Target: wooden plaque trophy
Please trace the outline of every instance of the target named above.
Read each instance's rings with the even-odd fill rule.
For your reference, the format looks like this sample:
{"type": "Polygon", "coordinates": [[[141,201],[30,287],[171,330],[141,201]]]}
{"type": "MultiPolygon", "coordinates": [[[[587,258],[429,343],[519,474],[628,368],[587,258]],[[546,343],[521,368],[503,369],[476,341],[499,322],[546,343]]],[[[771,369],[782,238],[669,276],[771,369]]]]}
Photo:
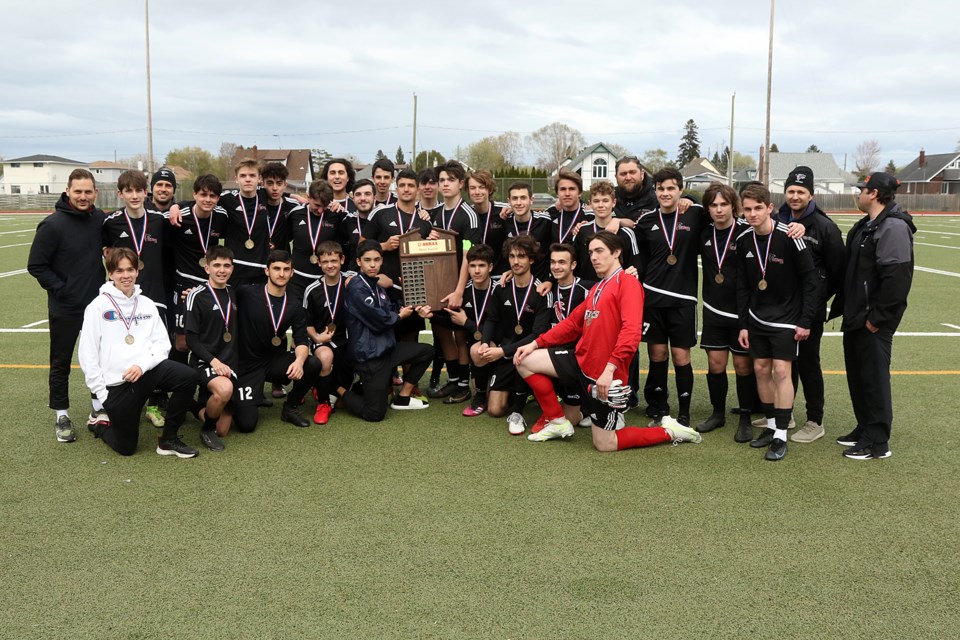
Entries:
{"type": "Polygon", "coordinates": [[[440,237],[435,240],[423,239],[419,230],[414,229],[400,236],[400,259],[404,306],[417,306],[428,305],[434,309],[444,308],[440,300],[456,289],[460,273],[460,265],[457,260],[457,232],[440,229],[435,229],[440,237]]]}

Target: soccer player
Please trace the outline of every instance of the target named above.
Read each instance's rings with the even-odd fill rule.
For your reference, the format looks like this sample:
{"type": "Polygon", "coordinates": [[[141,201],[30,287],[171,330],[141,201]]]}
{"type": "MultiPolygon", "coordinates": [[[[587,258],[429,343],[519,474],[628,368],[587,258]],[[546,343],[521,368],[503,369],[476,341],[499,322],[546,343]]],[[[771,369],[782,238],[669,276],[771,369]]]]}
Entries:
{"type": "Polygon", "coordinates": [[[564,388],[578,388],[584,403],[584,411],[591,417],[593,444],[598,451],[607,452],[674,441],[701,442],[701,436],[694,431],[671,420],[662,426],[649,428],[625,427],[623,414],[629,389],[621,383],[628,377],[628,367],[638,348],[641,332],[643,291],[637,279],[624,272],[619,259],[620,239],[612,233],[601,230],[590,243],[590,258],[601,281],[591,289],[587,303],[576,308],[573,313],[549,331],[518,349],[513,357],[519,373],[529,385],[541,406],[543,428],[527,436],[533,442],[573,436],[574,429],[557,400],[551,378],[560,380],[564,388]],[[575,341],[575,349],[563,346],[575,341]]]}
{"type": "Polygon", "coordinates": [[[615,167],[617,185],[615,215],[619,218],[635,223],[643,213],[656,210],[658,204],[654,182],[651,176],[646,173],[639,159],[634,156],[625,156],[617,160],[615,167]]]}
{"type": "Polygon", "coordinates": [[[479,233],[479,243],[489,246],[496,252],[500,252],[507,235],[506,221],[501,217],[501,213],[507,205],[492,200],[496,190],[496,184],[491,172],[484,170],[470,172],[466,184],[469,198],[472,203],[472,207],[477,216],[479,233]]]}
{"type": "Polygon", "coordinates": [[[266,196],[266,216],[267,222],[268,244],[270,250],[277,249],[289,250],[291,241],[291,219],[292,211],[300,206],[299,200],[285,195],[289,173],[288,168],[284,164],[277,162],[265,164],[261,171],[262,191],[266,196]]]}
{"type": "MultiPolygon", "coordinates": [[[[458,310],[448,309],[450,320],[457,326],[462,328],[466,336],[470,347],[482,338],[481,332],[490,300],[496,284],[491,277],[495,258],[493,248],[482,244],[471,247],[466,254],[470,279],[465,292],[463,305],[458,310]]],[[[488,381],[492,373],[493,365],[478,366],[472,363],[471,368],[476,390],[476,394],[468,407],[463,410],[462,415],[472,417],[480,415],[486,410],[488,381]]]]}
{"type": "Polygon", "coordinates": [[[374,183],[368,179],[361,179],[354,184],[352,200],[355,210],[342,217],[341,222],[340,235],[344,252],[346,265],[355,265],[355,251],[374,209],[374,183]]]}
{"type": "Polygon", "coordinates": [[[349,194],[354,191],[356,175],[355,169],[349,160],[342,158],[335,158],[328,161],[321,171],[320,178],[328,183],[333,191],[333,199],[330,204],[330,208],[333,212],[348,215],[357,211],[356,204],[349,194]]]}
{"type": "Polygon", "coordinates": [[[340,234],[342,215],[328,210],[333,198],[333,190],[326,181],[319,179],[312,181],[308,191],[308,203],[294,210],[291,215],[292,235],[292,250],[294,273],[289,289],[297,298],[302,300],[305,288],[322,277],[323,273],[319,266],[317,251],[319,244],[326,241],[338,241],[340,234]]]}
{"type": "Polygon", "coordinates": [[[579,174],[568,171],[560,171],[556,179],[555,186],[558,198],[557,204],[553,205],[546,210],[552,221],[551,242],[561,243],[574,241],[578,232],[578,228],[582,223],[592,221],[594,216],[593,212],[583,206],[581,199],[583,188],[583,182],[579,174]]]}
{"type": "Polygon", "coordinates": [[[372,180],[375,186],[375,208],[381,206],[389,206],[395,204],[399,196],[392,193],[390,189],[396,173],[396,168],[393,162],[386,158],[380,158],[373,163],[372,174],[372,180]]]}
{"type": "MultiPolygon", "coordinates": [[[[751,227],[742,219],[740,200],[735,190],[728,186],[714,181],[704,193],[703,201],[713,222],[701,232],[699,245],[703,272],[702,294],[703,304],[703,323],[700,343],[708,358],[707,386],[713,413],[696,427],[697,432],[706,433],[726,424],[726,399],[728,392],[727,364],[731,353],[736,375],[736,388],[739,407],[751,407],[755,393],[756,379],[748,350],[739,345],[739,327],[737,305],[737,236],[751,227]]],[[[753,436],[749,410],[739,413],[739,426],[734,438],[737,443],[749,442],[753,436]]]]}
{"type": "Polygon", "coordinates": [[[325,241],[318,245],[317,254],[323,277],[309,285],[305,291],[303,304],[307,315],[307,333],[310,338],[312,352],[320,362],[322,366],[316,388],[318,402],[313,421],[319,425],[327,424],[332,410],[329,399],[338,386],[349,387],[354,373],[347,363],[344,354],[347,341],[347,325],[345,318],[344,291],[348,277],[341,272],[344,261],[343,250],[337,242],[325,241]],[[335,368],[337,376],[331,378],[335,368]]]}
{"type": "Polygon", "coordinates": [[[219,436],[228,433],[232,418],[228,404],[233,397],[239,362],[237,343],[238,331],[236,296],[228,281],[233,271],[232,251],[226,247],[215,245],[209,247],[205,257],[205,270],[208,274],[208,282],[193,289],[185,300],[186,316],[184,321],[187,343],[191,352],[190,363],[200,374],[200,402],[204,407],[200,441],[211,451],[224,451],[224,445],[219,436]]]}
{"type": "MultiPolygon", "coordinates": [[[[551,243],[552,221],[548,212],[532,212],[533,192],[532,186],[526,182],[513,182],[508,189],[509,204],[513,212],[512,217],[505,222],[508,237],[518,237],[522,235],[528,235],[534,238],[537,248],[534,265],[534,275],[541,280],[546,280],[549,274],[549,263],[541,257],[551,243]]],[[[501,248],[498,261],[494,268],[493,275],[498,276],[505,272],[510,272],[510,266],[505,254],[501,248]]]]}
{"type": "Polygon", "coordinates": [[[798,342],[808,338],[809,330],[820,296],[817,271],[803,240],[787,237],[788,228],[772,219],[773,206],[769,191],[760,185],[745,188],[741,194],[744,217],[751,227],[736,238],[737,282],[737,304],[739,320],[739,343],[753,357],[760,401],[767,419],[767,426],[760,436],[749,443],[754,448],[769,447],[764,458],[774,462],[783,459],[787,451],[787,430],[793,406],[794,392],[791,373],[792,363],[797,358],[798,342]]]}
{"type": "Polygon", "coordinates": [[[596,233],[602,230],[608,230],[620,236],[622,249],[620,259],[624,269],[634,268],[634,274],[636,270],[637,257],[639,250],[636,237],[633,230],[625,225],[620,225],[614,215],[616,199],[614,186],[606,181],[598,181],[591,186],[590,197],[590,206],[594,214],[594,219],[582,225],[576,239],[578,276],[593,281],[599,280],[592,267],[592,262],[589,258],[589,242],[596,233]]]}
{"type": "Polygon", "coordinates": [[[537,250],[535,241],[529,234],[507,239],[504,246],[510,264],[512,277],[509,284],[496,288],[492,294],[479,342],[473,344],[470,350],[472,361],[478,367],[494,364],[488,387],[488,413],[493,417],[501,417],[508,414],[508,432],[512,435],[522,435],[527,427],[522,414],[529,390],[517,374],[512,358],[519,347],[530,342],[549,328],[552,297],[550,293],[542,295],[536,291],[541,282],[534,277],[531,269],[537,250]]]}
{"type": "Polygon", "coordinates": [[[346,287],[346,320],[349,337],[347,344],[347,355],[360,377],[362,393],[347,389],[343,384],[337,388],[337,395],[343,398],[348,410],[364,420],[374,422],[382,420],[386,414],[388,393],[392,368],[407,364],[407,372],[401,388],[393,397],[390,407],[396,410],[424,410],[428,405],[418,398],[411,396],[433,357],[433,346],[416,342],[396,342],[394,326],[402,319],[415,313],[425,318],[431,312],[429,307],[413,308],[408,306],[400,307],[390,299],[378,280],[383,259],[383,252],[376,240],[363,240],[358,247],[358,274],[346,287]]]}
{"type": "Polygon", "coordinates": [[[806,422],[790,438],[793,442],[810,443],[825,435],[823,423],[825,401],[823,376],[820,360],[820,349],[828,303],[842,284],[844,265],[844,248],[842,236],[837,224],[820,209],[813,198],[814,190],[814,173],[809,167],[799,166],[790,172],[785,182],[785,201],[776,215],[778,222],[789,225],[796,224],[803,233],[802,237],[813,259],[821,284],[817,311],[812,321],[809,338],[798,343],[798,356],[793,368],[793,390],[798,391],[798,381],[802,383],[806,408],[806,422]]]}
{"type": "Polygon", "coordinates": [[[650,369],[644,391],[648,405],[647,414],[656,422],[670,412],[667,387],[667,372],[669,360],[673,360],[679,406],[677,420],[685,426],[690,426],[690,407],[694,383],[693,369],[690,363],[691,348],[697,343],[696,309],[697,305],[699,239],[702,229],[710,220],[700,205],[693,205],[681,213],[680,204],[684,178],[676,169],[666,168],[653,175],[659,208],[641,215],[634,230],[638,241],[638,273],[645,291],[643,341],[647,343],[650,369]]]}
{"type": "Polygon", "coordinates": [[[149,395],[156,389],[173,392],[169,401],[166,421],[156,449],[158,455],[194,458],[198,452],[180,439],[178,433],[197,386],[196,372],[185,364],[169,360],[170,343],[167,331],[152,300],[141,294],[137,283],[139,257],[131,248],[119,247],[111,251],[105,261],[110,281],[100,286],[100,294],[85,309],[78,353],[79,361],[88,387],[109,414],[110,421],[88,424],[91,432],[120,454],[128,456],[135,452],[139,437],[140,413],[149,395]]]}
{"type": "MultiPolygon", "coordinates": [[[[55,411],[55,433],[58,442],[74,442],[78,437],[69,415],[69,375],[73,353],[83,322],[85,308],[97,295],[104,278],[101,248],[104,213],[96,207],[97,188],[93,175],[85,169],[75,169],[68,176],[67,188],[55,205],[54,212],[39,223],[29,253],[27,270],[47,293],[50,344],[49,349],[49,407],[55,411]]],[[[90,418],[92,424],[106,420],[100,400],[95,398],[90,418]]]]}
{"type": "Polygon", "coordinates": [[[439,200],[438,179],[436,169],[431,167],[421,171],[418,177],[418,201],[417,206],[419,210],[430,211],[439,206],[439,200]]]}
{"type": "Polygon", "coordinates": [[[893,336],[905,312],[914,270],[913,235],[916,231],[911,217],[894,199],[900,181],[886,173],[876,172],[859,184],[858,208],[865,214],[846,235],[846,269],[842,291],[831,309],[831,318],[843,313],[843,344],[848,386],[857,424],[853,431],[837,439],[837,443],[847,447],[843,454],[847,458],[859,460],[888,458],[891,454],[889,446],[893,416],[890,371],[893,336]]]}
{"type": "Polygon", "coordinates": [[[243,158],[234,166],[234,175],[240,189],[222,193],[219,203],[227,212],[229,221],[226,244],[233,252],[235,268],[232,283],[236,288],[243,284],[257,284],[261,285],[265,284],[266,257],[271,250],[266,198],[266,194],[258,189],[260,177],[258,162],[251,158],[243,158]]]}
{"type": "Polygon", "coordinates": [[[267,255],[266,284],[242,286],[236,289],[238,310],[239,348],[240,355],[237,388],[238,397],[233,423],[240,432],[248,433],[255,430],[259,421],[258,407],[262,399],[264,382],[268,380],[281,385],[293,381],[293,385],[283,405],[280,415],[281,420],[299,427],[308,427],[310,423],[299,411],[299,406],[305,395],[315,384],[321,368],[320,362],[309,353],[309,341],[306,330],[306,315],[300,300],[286,291],[293,272],[292,258],[289,252],[275,249],[267,255]],[[288,351],[286,332],[292,328],[295,350],[288,351]]]}

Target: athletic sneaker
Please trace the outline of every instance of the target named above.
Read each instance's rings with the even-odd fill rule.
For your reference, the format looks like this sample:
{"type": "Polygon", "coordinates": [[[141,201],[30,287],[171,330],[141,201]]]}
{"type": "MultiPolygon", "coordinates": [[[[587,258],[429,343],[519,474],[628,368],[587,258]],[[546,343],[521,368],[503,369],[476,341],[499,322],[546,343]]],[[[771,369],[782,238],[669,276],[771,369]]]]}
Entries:
{"type": "Polygon", "coordinates": [[[331,412],[331,405],[328,403],[322,403],[317,405],[313,420],[315,424],[324,425],[328,423],[331,412]]]}
{"type": "Polygon", "coordinates": [[[825,435],[824,427],[820,424],[808,420],[805,424],[790,437],[790,440],[799,443],[811,443],[825,435]]]}
{"type": "Polygon", "coordinates": [[[466,417],[473,417],[481,415],[486,409],[486,398],[485,394],[477,393],[468,407],[467,407],[462,411],[462,415],[466,417]]]}
{"type": "Polygon", "coordinates": [[[592,418],[588,416],[583,416],[576,426],[586,428],[592,427],[593,423],[592,418]]]}
{"type": "Polygon", "coordinates": [[[276,399],[278,399],[286,397],[287,393],[286,389],[281,385],[274,385],[271,391],[271,396],[276,399]]]}
{"type": "Polygon", "coordinates": [[[427,393],[428,397],[434,399],[441,398],[445,398],[455,393],[458,387],[458,381],[450,382],[438,389],[428,389],[427,393]]]}
{"type": "Polygon", "coordinates": [[[391,408],[397,410],[420,410],[429,408],[429,405],[418,398],[411,396],[409,399],[409,404],[403,405],[396,404],[396,401],[391,403],[391,408]]]}
{"type": "Polygon", "coordinates": [[[676,420],[669,416],[664,416],[661,420],[661,426],[670,434],[672,442],[676,444],[682,442],[702,443],[702,435],[695,430],[681,424],[676,420]]]}
{"type": "Polygon", "coordinates": [[[77,435],[75,431],[74,426],[69,416],[65,415],[57,419],[55,426],[55,431],[58,442],[67,443],[77,441],[77,435]]]}
{"type": "Polygon", "coordinates": [[[310,423],[300,412],[299,407],[286,402],[285,402],[281,409],[280,417],[281,421],[290,423],[298,427],[303,428],[308,427],[310,423]]]}
{"type": "Polygon", "coordinates": [[[201,440],[206,447],[211,451],[217,452],[221,452],[225,450],[225,446],[215,430],[211,429],[204,429],[200,431],[201,440]]]}
{"type": "Polygon", "coordinates": [[[165,424],[165,419],[158,406],[147,405],[145,410],[145,414],[148,420],[157,428],[162,428],[165,424]]]}
{"type": "Polygon", "coordinates": [[[508,431],[511,435],[522,435],[526,429],[526,424],[524,419],[520,413],[514,412],[507,417],[508,431]]]}
{"type": "Polygon", "coordinates": [[[857,445],[859,441],[859,433],[857,429],[853,429],[855,430],[848,434],[841,436],[836,439],[836,443],[842,446],[847,447],[853,447],[857,445]]]}
{"type": "Polygon", "coordinates": [[[848,449],[843,452],[844,457],[857,460],[884,459],[891,457],[892,453],[887,444],[868,444],[860,445],[858,444],[848,449]]]}
{"type": "MultiPolygon", "coordinates": [[[[757,427],[767,427],[767,418],[762,417],[752,420],[752,426],[757,427]]],[[[788,429],[794,429],[796,426],[796,424],[792,414],[791,415],[790,420],[788,424],[788,429]]]]}
{"type": "Polygon", "coordinates": [[[198,451],[187,445],[176,435],[174,438],[166,440],[162,439],[158,439],[158,445],[156,451],[160,456],[175,456],[181,458],[192,458],[198,456],[198,451]]]}
{"type": "Polygon", "coordinates": [[[469,386],[457,385],[456,391],[449,395],[444,400],[444,404],[456,404],[470,400],[472,395],[469,386]]]}
{"type": "Polygon", "coordinates": [[[565,417],[561,417],[550,420],[546,424],[541,430],[528,436],[528,440],[532,441],[539,442],[555,439],[561,439],[570,437],[574,435],[574,428],[571,422],[565,417]]]}
{"type": "Polygon", "coordinates": [[[107,426],[110,424],[109,417],[105,409],[101,409],[98,411],[92,409],[87,422],[88,427],[100,425],[103,426],[107,426]]]}

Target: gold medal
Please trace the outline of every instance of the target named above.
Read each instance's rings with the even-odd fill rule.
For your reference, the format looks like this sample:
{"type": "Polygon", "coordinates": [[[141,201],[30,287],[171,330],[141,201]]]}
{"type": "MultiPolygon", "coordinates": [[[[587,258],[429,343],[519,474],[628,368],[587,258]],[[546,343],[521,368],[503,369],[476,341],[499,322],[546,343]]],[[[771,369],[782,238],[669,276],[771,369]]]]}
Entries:
{"type": "Polygon", "coordinates": [[[522,335],[523,331],[523,327],[519,324],[515,326],[514,331],[517,336],[522,335]]]}
{"type": "Polygon", "coordinates": [[[724,282],[724,277],[722,273],[717,273],[719,274],[716,274],[714,279],[717,284],[723,284],[724,282]]]}
{"type": "Polygon", "coordinates": [[[331,322],[327,325],[326,330],[328,332],[332,334],[336,332],[337,327],[336,324],[331,322]]]}
{"type": "Polygon", "coordinates": [[[145,265],[143,261],[141,260],[139,260],[138,265],[138,270],[142,271],[145,267],[145,265]]]}
{"type": "Polygon", "coordinates": [[[478,341],[482,340],[482,332],[478,330],[473,335],[474,339],[478,341]]]}
{"type": "Polygon", "coordinates": [[[251,250],[254,248],[255,244],[251,237],[247,239],[249,240],[245,241],[244,245],[246,249],[251,250]]]}
{"type": "Polygon", "coordinates": [[[229,331],[225,331],[223,335],[223,342],[228,343],[232,341],[232,335],[229,331]]]}
{"type": "Polygon", "coordinates": [[[205,257],[201,257],[199,260],[199,265],[202,267],[206,267],[207,265],[207,261],[205,257]]]}
{"type": "Polygon", "coordinates": [[[135,337],[130,334],[127,334],[124,340],[127,345],[133,345],[135,341],[135,337]]]}
{"type": "Polygon", "coordinates": [[[667,264],[671,266],[676,265],[678,261],[677,257],[672,253],[671,252],[666,259],[667,264]]]}
{"type": "Polygon", "coordinates": [[[310,263],[315,265],[318,264],[318,258],[315,254],[311,254],[309,259],[310,263]]]}
{"type": "Polygon", "coordinates": [[[758,284],[758,288],[761,292],[766,290],[768,285],[766,280],[765,279],[761,279],[758,284]]]}
{"type": "Polygon", "coordinates": [[[276,347],[281,345],[282,341],[280,337],[275,335],[271,340],[271,344],[276,347]]]}

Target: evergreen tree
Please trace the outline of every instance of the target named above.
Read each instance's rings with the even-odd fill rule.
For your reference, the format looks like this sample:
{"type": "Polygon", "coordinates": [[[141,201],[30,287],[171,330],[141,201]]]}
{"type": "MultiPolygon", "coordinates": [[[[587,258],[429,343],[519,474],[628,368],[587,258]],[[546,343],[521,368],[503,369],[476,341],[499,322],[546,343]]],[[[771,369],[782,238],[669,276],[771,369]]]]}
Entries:
{"type": "Polygon", "coordinates": [[[884,170],[887,173],[891,175],[896,175],[898,169],[893,160],[891,159],[886,166],[884,170]]]}
{"type": "Polygon", "coordinates": [[[686,123],[684,127],[685,132],[682,138],[678,151],[677,166],[682,168],[691,161],[700,156],[700,144],[698,134],[698,128],[693,119],[689,119],[686,123]]]}
{"type": "Polygon", "coordinates": [[[404,153],[401,146],[398,146],[395,157],[395,161],[397,165],[406,164],[404,153]]]}
{"type": "Polygon", "coordinates": [[[375,161],[376,160],[378,160],[386,158],[386,156],[382,150],[378,149],[376,153],[375,161]]]}

